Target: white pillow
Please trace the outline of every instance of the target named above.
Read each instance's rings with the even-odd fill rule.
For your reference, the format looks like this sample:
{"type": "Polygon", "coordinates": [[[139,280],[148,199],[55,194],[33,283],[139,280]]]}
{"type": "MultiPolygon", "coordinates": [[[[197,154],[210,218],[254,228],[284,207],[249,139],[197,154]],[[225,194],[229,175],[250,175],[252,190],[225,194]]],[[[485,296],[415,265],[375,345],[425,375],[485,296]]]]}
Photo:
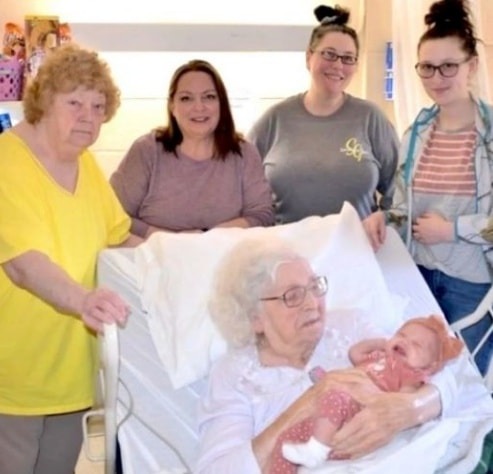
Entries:
{"type": "Polygon", "coordinates": [[[273,236],[281,237],[292,243],[298,252],[310,260],[316,273],[327,276],[329,280],[329,291],[327,297],[327,308],[361,308],[378,317],[377,321],[385,331],[392,331],[398,323],[392,307],[391,299],[372,249],[369,244],[359,218],[353,207],[346,203],[340,214],[323,217],[310,217],[296,223],[267,228],[233,229],[215,229],[203,234],[186,234],[156,233],[136,249],[137,281],[140,290],[143,309],[147,312],[151,333],[159,355],[174,387],[178,388],[207,375],[212,362],[226,350],[226,344],[215,327],[208,312],[208,299],[217,266],[226,253],[243,239],[273,236]]]}

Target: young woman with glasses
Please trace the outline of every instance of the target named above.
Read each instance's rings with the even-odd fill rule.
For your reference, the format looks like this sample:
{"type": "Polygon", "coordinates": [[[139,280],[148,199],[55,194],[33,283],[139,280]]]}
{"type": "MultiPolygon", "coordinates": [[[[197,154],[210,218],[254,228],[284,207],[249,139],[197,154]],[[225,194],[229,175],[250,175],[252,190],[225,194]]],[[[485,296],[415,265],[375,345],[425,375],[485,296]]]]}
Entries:
{"type": "MultiPolygon", "coordinates": [[[[478,67],[477,40],[466,0],[442,0],[432,4],[424,22],[428,27],[418,42],[418,61],[415,67],[427,94],[434,102],[434,106],[422,110],[404,135],[400,152],[401,163],[394,202],[395,208],[385,213],[378,212],[368,218],[365,224],[374,248],[379,248],[385,237],[385,220],[396,223],[408,243],[413,256],[449,322],[454,322],[475,310],[492,284],[487,254],[492,244],[483,238],[492,212],[493,153],[491,143],[493,116],[493,108],[470,93],[470,86],[478,67]]],[[[485,318],[465,331],[466,344],[471,348],[475,347],[491,324],[490,318],[485,318]]],[[[493,348],[492,337],[475,358],[482,373],[487,369],[493,348]]]]}
{"type": "Polygon", "coordinates": [[[386,209],[392,204],[393,182],[398,156],[398,140],[393,126],[380,110],[372,103],[350,95],[345,92],[358,67],[359,43],[356,31],[347,25],[350,15],[348,10],[337,7],[319,6],[314,12],[320,24],[313,29],[306,53],[306,65],[311,78],[308,90],[281,101],[266,111],[249,132],[248,137],[258,148],[263,159],[264,168],[274,194],[277,223],[293,222],[311,215],[326,215],[339,212],[344,201],[350,201],[363,218],[379,208],[386,209]],[[376,192],[382,197],[377,201],[376,192]]]}

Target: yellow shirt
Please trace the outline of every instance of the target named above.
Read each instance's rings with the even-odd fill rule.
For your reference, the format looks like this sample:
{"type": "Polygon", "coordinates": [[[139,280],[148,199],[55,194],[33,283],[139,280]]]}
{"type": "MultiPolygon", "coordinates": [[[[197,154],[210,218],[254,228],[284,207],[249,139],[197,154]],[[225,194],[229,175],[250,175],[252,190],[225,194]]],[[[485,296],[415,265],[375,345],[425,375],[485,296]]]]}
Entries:
{"type": "MultiPolygon", "coordinates": [[[[8,131],[0,135],[0,265],[30,250],[42,252],[62,268],[76,281],[89,288],[95,286],[95,271],[98,252],[109,245],[116,245],[128,238],[130,222],[90,152],[86,151],[79,156],[79,172],[77,185],[74,193],[69,192],[57,184],[41,165],[24,142],[12,132],[8,131]]],[[[0,266],[0,413],[34,415],[64,413],[90,407],[93,401],[93,384],[97,365],[96,342],[94,334],[86,328],[77,315],[62,314],[29,292],[14,285],[0,266]]]]}

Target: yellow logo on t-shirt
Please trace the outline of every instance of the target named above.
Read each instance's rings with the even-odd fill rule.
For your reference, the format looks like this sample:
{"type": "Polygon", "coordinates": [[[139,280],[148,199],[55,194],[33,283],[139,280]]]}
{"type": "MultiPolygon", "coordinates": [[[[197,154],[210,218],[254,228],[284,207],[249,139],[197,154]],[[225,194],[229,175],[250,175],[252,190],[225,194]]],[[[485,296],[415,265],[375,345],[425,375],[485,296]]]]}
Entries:
{"type": "Polygon", "coordinates": [[[350,138],[345,142],[345,147],[339,150],[347,155],[345,156],[351,157],[357,160],[357,161],[361,161],[363,157],[367,152],[363,150],[363,148],[356,138],[350,138]]]}

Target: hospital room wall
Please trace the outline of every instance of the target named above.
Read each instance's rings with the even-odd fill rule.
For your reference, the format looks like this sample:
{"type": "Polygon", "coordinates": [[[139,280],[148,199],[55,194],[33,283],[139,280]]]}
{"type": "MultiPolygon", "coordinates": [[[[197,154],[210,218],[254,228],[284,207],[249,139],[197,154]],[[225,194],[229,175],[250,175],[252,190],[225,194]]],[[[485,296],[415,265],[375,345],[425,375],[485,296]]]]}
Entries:
{"type": "MultiPolygon", "coordinates": [[[[25,14],[56,15],[71,25],[75,41],[98,50],[109,63],[122,93],[122,105],[116,117],[104,126],[100,137],[93,148],[107,176],[112,172],[133,140],[164,121],[165,95],[170,76],[176,67],[187,60],[199,57],[211,61],[221,73],[228,89],[236,122],[240,131],[246,131],[264,109],[285,97],[306,89],[309,78],[305,66],[304,50],[314,21],[312,10],[322,1],[292,0],[253,0],[230,3],[226,10],[224,0],[190,0],[186,2],[143,0],[122,3],[116,0],[86,0],[82,3],[73,0],[0,0],[0,25],[12,21],[22,24],[25,14]]],[[[351,23],[360,34],[363,52],[358,72],[348,92],[375,101],[393,121],[393,103],[384,99],[384,73],[385,43],[391,39],[391,0],[345,0],[338,2],[350,8],[352,15],[351,23]]],[[[484,4],[486,18],[493,16],[493,1],[479,0],[484,4]]],[[[21,116],[20,103],[8,103],[14,119],[21,116]]],[[[487,48],[493,48],[493,39],[485,38],[487,48]]],[[[493,71],[490,59],[489,70],[493,71]]]]}

